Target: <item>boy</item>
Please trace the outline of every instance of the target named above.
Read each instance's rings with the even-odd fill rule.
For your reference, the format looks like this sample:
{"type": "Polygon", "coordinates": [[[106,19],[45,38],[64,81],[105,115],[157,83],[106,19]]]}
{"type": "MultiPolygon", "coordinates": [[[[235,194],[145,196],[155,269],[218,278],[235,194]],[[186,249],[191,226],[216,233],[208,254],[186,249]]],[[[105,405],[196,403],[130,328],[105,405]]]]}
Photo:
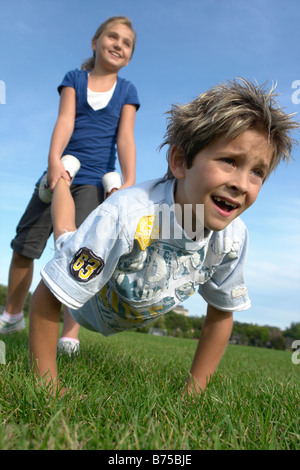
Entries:
{"type": "Polygon", "coordinates": [[[140,327],[164,314],[198,290],[207,303],[207,313],[186,386],[188,392],[200,392],[205,389],[221,358],[231,334],[233,311],[249,309],[250,303],[243,276],[248,242],[247,230],[239,216],[253,204],[266,178],[282,159],[289,159],[293,142],[288,133],[299,126],[275,104],[273,91],[269,93],[244,80],[227,83],[213,88],[186,105],[172,107],[164,145],[168,145],[168,172],[165,178],[141,184],[115,193],[93,212],[75,233],[74,208],[67,183],[62,179],[56,185],[52,205],[55,239],[57,243],[57,254],[42,270],[42,280],[33,296],[30,317],[30,354],[37,374],[57,383],[56,350],[61,301],[69,307],[74,318],[79,324],[108,336],[122,330],[140,327]]]}

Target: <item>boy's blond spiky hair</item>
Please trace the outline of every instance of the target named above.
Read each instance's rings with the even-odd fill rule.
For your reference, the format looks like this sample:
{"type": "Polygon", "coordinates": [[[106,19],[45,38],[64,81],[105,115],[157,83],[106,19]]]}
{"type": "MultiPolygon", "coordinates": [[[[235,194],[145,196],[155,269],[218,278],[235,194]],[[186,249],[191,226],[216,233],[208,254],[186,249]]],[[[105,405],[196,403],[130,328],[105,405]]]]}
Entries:
{"type": "MultiPolygon", "coordinates": [[[[191,168],[194,156],[205,147],[219,137],[234,138],[250,129],[255,129],[265,133],[274,149],[269,174],[275,169],[281,160],[290,161],[292,146],[296,141],[290,137],[291,130],[299,128],[299,123],[292,120],[293,114],[285,114],[274,98],[279,95],[274,93],[276,86],[272,86],[270,90],[266,92],[265,85],[256,85],[242,78],[238,79],[221,84],[214,87],[189,103],[184,105],[173,105],[171,109],[167,114],[169,114],[167,130],[164,141],[160,148],[168,144],[167,159],[169,159],[169,153],[172,146],[182,149],[185,156],[187,168],[191,168]]],[[[168,167],[167,178],[171,179],[175,178],[168,167]]]]}

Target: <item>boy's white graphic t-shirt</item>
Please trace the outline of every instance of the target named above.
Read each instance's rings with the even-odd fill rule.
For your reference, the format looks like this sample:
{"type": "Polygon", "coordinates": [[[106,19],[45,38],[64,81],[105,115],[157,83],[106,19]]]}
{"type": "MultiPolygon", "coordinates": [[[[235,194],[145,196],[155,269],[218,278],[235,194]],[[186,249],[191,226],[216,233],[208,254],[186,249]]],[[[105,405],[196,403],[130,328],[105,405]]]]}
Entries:
{"type": "Polygon", "coordinates": [[[223,311],[245,310],[251,306],[244,280],[244,272],[248,243],[248,233],[244,224],[238,217],[222,231],[204,233],[202,237],[196,241],[191,240],[178,223],[174,213],[174,181],[159,179],[116,192],[95,210],[90,215],[76,232],[64,235],[57,240],[57,251],[54,258],[41,271],[43,280],[59,300],[70,308],[72,316],[82,326],[102,333],[107,336],[124,330],[143,326],[169,311],[198,291],[207,303],[223,311]]]}

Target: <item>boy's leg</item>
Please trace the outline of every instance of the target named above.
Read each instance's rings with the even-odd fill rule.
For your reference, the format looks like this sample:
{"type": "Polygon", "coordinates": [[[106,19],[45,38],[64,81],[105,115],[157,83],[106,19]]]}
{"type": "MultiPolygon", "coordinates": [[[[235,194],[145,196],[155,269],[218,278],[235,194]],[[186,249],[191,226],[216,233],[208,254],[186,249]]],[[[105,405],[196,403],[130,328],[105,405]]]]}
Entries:
{"type": "Polygon", "coordinates": [[[29,331],[29,348],[31,365],[38,376],[44,380],[46,384],[53,382],[57,386],[57,379],[56,353],[59,328],[61,304],[42,281],[41,281],[34,293],[31,300],[29,331]]]}
{"type": "Polygon", "coordinates": [[[63,323],[62,338],[64,337],[71,338],[77,340],[78,338],[78,334],[80,327],[76,321],[75,323],[75,321],[69,312],[69,310],[65,305],[64,307],[64,318],[63,323]]]}
{"type": "MultiPolygon", "coordinates": [[[[76,230],[75,219],[75,207],[74,200],[71,194],[69,186],[65,180],[62,177],[57,183],[53,191],[52,204],[51,208],[53,225],[53,231],[55,242],[59,236],[67,232],[71,232],[76,230]]],[[[80,327],[71,316],[66,306],[64,308],[64,323],[62,337],[72,338],[76,341],[78,341],[78,335],[80,327]]]]}
{"type": "Polygon", "coordinates": [[[79,353],[80,347],[80,342],[78,338],[80,326],[73,318],[70,313],[68,308],[64,304],[63,321],[63,327],[61,337],[58,342],[58,346],[57,349],[59,354],[65,353],[71,356],[75,354],[79,353]]]}
{"type": "Polygon", "coordinates": [[[66,181],[62,177],[56,184],[55,188],[53,192],[51,211],[52,217],[54,240],[55,238],[55,242],[59,236],[67,232],[76,231],[75,218],[75,206],[74,201],[71,194],[70,189],[66,181]]]}
{"type": "MultiPolygon", "coordinates": [[[[39,377],[43,377],[46,384],[53,383],[56,390],[59,385],[57,381],[57,372],[56,359],[57,345],[59,330],[61,303],[51,292],[42,280],[32,296],[30,311],[29,336],[29,343],[30,361],[36,373],[39,377]]],[[[76,230],[75,221],[75,205],[68,185],[65,180],[61,178],[57,183],[53,192],[51,211],[53,226],[53,230],[55,241],[62,234],[76,230]]]]}
{"type": "MultiPolygon", "coordinates": [[[[78,228],[81,224],[92,211],[102,203],[104,199],[103,194],[103,189],[93,185],[71,185],[71,192],[75,204],[76,212],[75,218],[76,224],[78,228]]],[[[64,305],[64,315],[63,328],[59,345],[63,351],[64,349],[64,340],[69,341],[75,341],[72,346],[75,350],[79,348],[78,335],[80,327],[70,314],[68,308],[64,305]]]]}
{"type": "MultiPolygon", "coordinates": [[[[46,383],[52,381],[56,382],[57,377],[56,356],[60,317],[61,304],[42,281],[41,281],[33,295],[31,301],[30,312],[29,335],[29,350],[31,363],[37,375],[44,378],[46,383]]],[[[71,195],[69,187],[65,180],[61,178],[57,183],[53,192],[52,204],[51,208],[54,238],[56,242],[58,237],[64,233],[76,230],[75,223],[75,208],[73,199],[71,195]]]]}

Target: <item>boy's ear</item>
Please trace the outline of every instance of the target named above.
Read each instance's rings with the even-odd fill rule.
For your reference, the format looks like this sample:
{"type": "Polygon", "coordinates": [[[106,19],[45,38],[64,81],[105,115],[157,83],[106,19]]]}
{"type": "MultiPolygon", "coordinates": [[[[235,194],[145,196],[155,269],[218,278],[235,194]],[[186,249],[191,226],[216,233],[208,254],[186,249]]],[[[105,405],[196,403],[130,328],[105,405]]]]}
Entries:
{"type": "Polygon", "coordinates": [[[182,149],[178,148],[173,145],[170,150],[169,157],[169,167],[171,171],[176,179],[184,179],[185,175],[186,166],[184,153],[182,149]]]}

